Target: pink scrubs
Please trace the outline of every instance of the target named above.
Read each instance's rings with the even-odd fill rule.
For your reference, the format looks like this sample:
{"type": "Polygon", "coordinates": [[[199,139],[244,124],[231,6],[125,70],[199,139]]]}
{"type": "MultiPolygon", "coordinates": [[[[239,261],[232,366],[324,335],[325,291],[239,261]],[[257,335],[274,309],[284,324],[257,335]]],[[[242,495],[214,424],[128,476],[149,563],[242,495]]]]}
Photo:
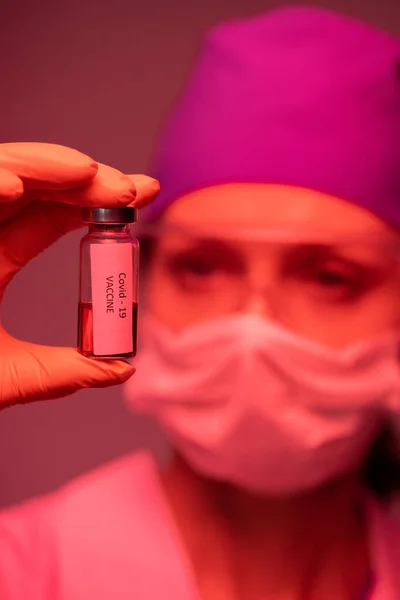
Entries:
{"type": "MultiPolygon", "coordinates": [[[[0,600],[199,600],[189,563],[186,557],[160,487],[155,466],[150,456],[143,454],[135,454],[103,468],[74,482],[56,493],[5,512],[0,516],[0,600]]],[[[370,595],[371,600],[400,600],[400,528],[376,502],[368,500],[371,553],[375,583],[370,595]]]]}

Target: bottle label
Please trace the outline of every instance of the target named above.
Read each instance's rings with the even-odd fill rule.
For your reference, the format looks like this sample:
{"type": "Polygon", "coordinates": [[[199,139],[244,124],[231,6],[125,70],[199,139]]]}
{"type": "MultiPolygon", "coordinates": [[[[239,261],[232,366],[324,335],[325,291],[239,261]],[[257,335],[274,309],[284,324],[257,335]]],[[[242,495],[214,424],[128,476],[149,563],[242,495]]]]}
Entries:
{"type": "Polygon", "coordinates": [[[97,356],[108,356],[133,353],[132,315],[133,295],[133,266],[132,247],[130,243],[102,243],[90,245],[91,275],[93,318],[93,353],[97,356]]]}

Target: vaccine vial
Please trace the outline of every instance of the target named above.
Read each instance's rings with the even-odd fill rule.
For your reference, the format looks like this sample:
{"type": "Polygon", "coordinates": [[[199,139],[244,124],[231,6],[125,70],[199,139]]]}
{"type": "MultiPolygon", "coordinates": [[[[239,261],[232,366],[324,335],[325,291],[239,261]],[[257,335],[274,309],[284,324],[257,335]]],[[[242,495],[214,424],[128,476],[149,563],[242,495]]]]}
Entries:
{"type": "Polygon", "coordinates": [[[83,219],[89,226],[88,232],[82,239],[80,245],[80,295],[78,321],[78,351],[85,356],[93,358],[110,359],[128,358],[136,355],[137,345],[138,281],[139,243],[133,236],[131,230],[131,224],[137,222],[137,209],[129,207],[121,208],[89,208],[83,210],[83,219]]]}

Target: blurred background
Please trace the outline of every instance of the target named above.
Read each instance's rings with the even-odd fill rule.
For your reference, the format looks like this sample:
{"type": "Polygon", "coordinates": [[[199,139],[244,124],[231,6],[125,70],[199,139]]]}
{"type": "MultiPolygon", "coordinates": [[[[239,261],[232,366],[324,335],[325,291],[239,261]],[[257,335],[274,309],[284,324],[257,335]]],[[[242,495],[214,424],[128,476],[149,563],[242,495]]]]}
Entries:
{"type": "MultiPolygon", "coordinates": [[[[148,161],[160,125],[187,75],[203,32],[211,25],[223,19],[255,14],[274,6],[301,2],[269,2],[265,0],[118,0],[111,1],[59,0],[3,0],[0,25],[1,71],[0,120],[0,142],[29,140],[58,143],[74,147],[127,173],[148,171],[148,161]]],[[[5,506],[52,490],[71,478],[136,448],[151,447],[161,458],[167,447],[155,426],[147,419],[133,417],[124,406],[119,387],[104,390],[85,390],[65,399],[7,410],[0,414],[0,506],[5,506]]],[[[10,285],[2,310],[2,320],[12,334],[30,341],[54,345],[75,345],[78,290],[78,247],[83,231],[68,236],[31,263],[10,285]]],[[[327,6],[368,20],[400,35],[400,0],[309,0],[307,4],[327,6]]]]}

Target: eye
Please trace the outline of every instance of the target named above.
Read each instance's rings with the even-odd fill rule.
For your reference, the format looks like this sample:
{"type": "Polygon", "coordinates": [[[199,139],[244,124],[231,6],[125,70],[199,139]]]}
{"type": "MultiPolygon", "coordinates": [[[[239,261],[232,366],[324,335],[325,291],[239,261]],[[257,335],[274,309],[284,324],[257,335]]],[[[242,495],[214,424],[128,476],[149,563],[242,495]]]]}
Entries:
{"type": "Polygon", "coordinates": [[[218,244],[208,239],[207,243],[198,244],[194,247],[171,251],[163,255],[163,263],[169,280],[184,292],[204,294],[219,293],[231,287],[232,283],[243,270],[242,260],[235,250],[222,244],[218,244]]]}
{"type": "Polygon", "coordinates": [[[203,278],[213,275],[218,269],[216,262],[200,254],[183,253],[168,257],[166,261],[169,270],[176,275],[188,275],[203,278]]]}
{"type": "Polygon", "coordinates": [[[357,299],[368,285],[367,279],[365,273],[339,261],[334,261],[323,263],[318,261],[307,263],[301,267],[299,275],[301,280],[310,288],[311,293],[323,300],[332,301],[351,301],[357,299]]]}
{"type": "Polygon", "coordinates": [[[324,287],[341,287],[345,286],[350,287],[356,283],[355,279],[344,273],[337,270],[329,269],[321,269],[316,271],[314,275],[316,283],[324,287]]]}

